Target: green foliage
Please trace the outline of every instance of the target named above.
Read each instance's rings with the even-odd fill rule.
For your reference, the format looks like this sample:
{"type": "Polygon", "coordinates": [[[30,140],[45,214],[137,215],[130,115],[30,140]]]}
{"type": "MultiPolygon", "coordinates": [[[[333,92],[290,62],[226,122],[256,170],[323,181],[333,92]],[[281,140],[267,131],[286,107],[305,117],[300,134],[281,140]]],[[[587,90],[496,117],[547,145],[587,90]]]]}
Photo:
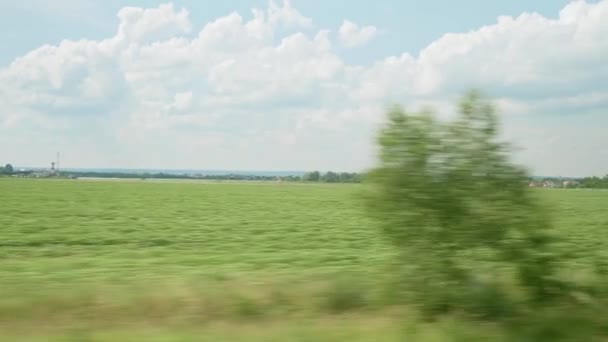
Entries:
{"type": "Polygon", "coordinates": [[[498,120],[491,103],[475,92],[470,92],[460,101],[458,117],[448,122],[438,121],[430,112],[408,113],[397,107],[389,111],[388,122],[379,135],[380,165],[369,173],[369,181],[373,188],[368,197],[372,215],[377,218],[387,236],[400,249],[403,259],[412,269],[411,277],[415,277],[410,290],[419,297],[421,306],[427,304],[439,310],[463,309],[463,298],[455,298],[466,293],[465,289],[487,281],[484,277],[505,267],[514,267],[520,284],[531,300],[543,302],[559,292],[559,283],[553,279],[555,274],[555,256],[551,254],[551,240],[548,230],[551,226],[547,212],[527,188],[525,171],[509,161],[509,146],[497,140],[498,120]],[[425,292],[424,284],[432,284],[429,289],[432,299],[425,292]]]}
{"type": "Polygon", "coordinates": [[[563,306],[558,306],[548,307],[533,311],[509,321],[506,327],[507,334],[512,341],[533,342],[555,342],[599,341],[604,339],[598,339],[598,327],[604,319],[606,312],[590,310],[579,306],[563,306]]]}
{"type": "Polygon", "coordinates": [[[583,188],[595,188],[608,189],[608,175],[605,176],[601,178],[597,177],[587,177],[583,178],[580,182],[580,187],[583,188]]]}
{"type": "Polygon", "coordinates": [[[329,183],[336,183],[340,181],[340,175],[337,173],[330,171],[328,171],[324,176],[323,174],[322,180],[329,183]]]}
{"type": "Polygon", "coordinates": [[[308,182],[314,182],[337,183],[357,183],[361,182],[361,175],[357,173],[353,173],[345,172],[339,173],[331,171],[322,174],[318,171],[313,171],[305,174],[301,179],[308,182]]]}
{"type": "Polygon", "coordinates": [[[305,181],[314,182],[318,182],[320,179],[320,172],[318,171],[311,171],[313,172],[309,172],[305,173],[302,179],[305,181]]]}
{"type": "Polygon", "coordinates": [[[0,174],[12,174],[14,171],[13,166],[9,163],[7,163],[4,167],[0,167],[0,174]]]}

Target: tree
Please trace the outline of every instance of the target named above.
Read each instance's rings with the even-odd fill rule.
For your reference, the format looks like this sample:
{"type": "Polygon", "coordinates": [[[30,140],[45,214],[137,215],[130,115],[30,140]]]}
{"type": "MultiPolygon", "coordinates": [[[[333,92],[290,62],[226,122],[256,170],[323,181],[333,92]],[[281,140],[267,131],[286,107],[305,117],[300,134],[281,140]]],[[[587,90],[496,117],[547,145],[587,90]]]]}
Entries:
{"type": "Polygon", "coordinates": [[[320,179],[320,172],[318,171],[314,171],[312,172],[308,172],[304,174],[303,179],[305,181],[318,182],[320,179]]]}
{"type": "Polygon", "coordinates": [[[340,181],[339,173],[338,175],[337,173],[330,171],[329,171],[323,175],[322,178],[323,181],[329,183],[336,183],[340,181]]]}
{"type": "Polygon", "coordinates": [[[341,172],[339,175],[339,181],[343,183],[349,183],[353,181],[353,174],[346,172],[341,172]]]}
{"type": "Polygon", "coordinates": [[[515,269],[516,280],[529,296],[530,301],[544,302],[559,291],[559,283],[554,280],[555,258],[551,253],[549,233],[550,223],[547,212],[528,189],[526,172],[509,161],[509,146],[497,140],[498,121],[493,106],[476,92],[470,91],[459,104],[459,115],[453,121],[441,122],[429,111],[409,113],[397,106],[388,113],[388,121],[379,134],[380,159],[378,166],[369,173],[366,179],[371,185],[367,198],[371,214],[399,251],[401,264],[408,267],[408,291],[422,307],[432,312],[436,310],[462,309],[480,299],[479,293],[469,295],[475,289],[486,289],[503,274],[494,274],[505,267],[515,269]]]}
{"type": "Polygon", "coordinates": [[[14,170],[13,171],[13,166],[9,163],[5,165],[2,171],[4,173],[8,174],[12,174],[14,170]]]}

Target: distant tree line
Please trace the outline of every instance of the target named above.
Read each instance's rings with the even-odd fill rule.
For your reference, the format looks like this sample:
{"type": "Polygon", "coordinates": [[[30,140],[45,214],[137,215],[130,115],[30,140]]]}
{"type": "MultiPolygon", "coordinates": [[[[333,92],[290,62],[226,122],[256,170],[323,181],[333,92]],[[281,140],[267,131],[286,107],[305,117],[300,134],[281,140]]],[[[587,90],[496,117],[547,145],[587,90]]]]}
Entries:
{"type": "Polygon", "coordinates": [[[204,180],[263,181],[308,182],[339,183],[357,183],[361,182],[361,174],[344,172],[339,173],[330,171],[323,173],[318,171],[308,172],[302,176],[296,175],[279,176],[261,175],[233,174],[212,175],[206,174],[188,174],[162,173],[110,172],[88,171],[74,171],[70,172],[61,172],[59,176],[74,178],[84,177],[101,178],[149,179],[181,179],[204,180]]]}
{"type": "Polygon", "coordinates": [[[605,175],[605,176],[601,178],[597,177],[586,177],[581,180],[580,181],[580,187],[583,188],[599,188],[608,189],[608,175],[605,175]]]}
{"type": "Polygon", "coordinates": [[[278,180],[291,181],[300,181],[300,176],[285,176],[281,177],[256,175],[232,174],[215,175],[199,174],[189,174],[161,173],[113,172],[83,171],[77,171],[75,172],[62,172],[61,175],[73,178],[83,177],[106,178],[146,179],[167,179],[218,180],[240,180],[263,181],[274,181],[278,180]]]}
{"type": "Polygon", "coordinates": [[[304,174],[301,180],[308,182],[314,182],[337,183],[360,183],[362,179],[362,175],[358,173],[341,172],[340,173],[329,171],[325,173],[321,173],[318,171],[312,171],[304,174]]]}

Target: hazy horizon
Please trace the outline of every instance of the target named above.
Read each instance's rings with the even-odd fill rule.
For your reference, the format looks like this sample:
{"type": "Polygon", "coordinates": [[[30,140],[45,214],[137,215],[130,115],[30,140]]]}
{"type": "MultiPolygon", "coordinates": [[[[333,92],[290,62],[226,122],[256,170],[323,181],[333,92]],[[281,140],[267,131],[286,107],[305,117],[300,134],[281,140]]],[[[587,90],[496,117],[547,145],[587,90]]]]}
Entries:
{"type": "MultiPolygon", "coordinates": [[[[363,173],[369,170],[341,170],[323,169],[291,170],[268,170],[260,169],[256,170],[234,169],[223,169],[205,168],[201,169],[161,168],[141,168],[101,167],[88,167],[84,168],[72,167],[61,167],[60,170],[67,172],[104,172],[147,173],[189,174],[218,175],[231,175],[272,176],[301,176],[308,172],[318,171],[323,173],[331,171],[332,172],[363,173]]],[[[596,176],[601,177],[606,175],[567,175],[547,174],[543,175],[539,174],[531,174],[530,177],[535,178],[557,178],[570,179],[596,176]]],[[[14,165],[15,169],[38,170],[47,170],[51,167],[14,165]]]]}

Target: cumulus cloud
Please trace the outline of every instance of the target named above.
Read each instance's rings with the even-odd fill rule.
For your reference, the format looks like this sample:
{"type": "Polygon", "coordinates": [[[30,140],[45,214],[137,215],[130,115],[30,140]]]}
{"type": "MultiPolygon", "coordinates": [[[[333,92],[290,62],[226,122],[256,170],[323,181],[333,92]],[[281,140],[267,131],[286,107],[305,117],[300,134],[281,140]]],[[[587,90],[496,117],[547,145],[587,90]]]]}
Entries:
{"type": "Polygon", "coordinates": [[[157,8],[144,9],[135,7],[124,7],[117,13],[120,23],[116,39],[127,40],[131,42],[136,42],[143,43],[166,39],[173,36],[189,32],[192,27],[188,18],[189,14],[186,8],[176,12],[172,4],[162,4],[157,8]]]}
{"type": "Polygon", "coordinates": [[[474,86],[489,90],[501,96],[525,99],[567,95],[577,91],[583,94],[599,87],[605,90],[608,77],[608,68],[604,61],[608,53],[608,40],[601,37],[608,31],[608,22],[602,19],[608,15],[608,1],[593,4],[577,1],[568,5],[561,11],[558,19],[549,19],[534,13],[525,13],[517,17],[500,17],[497,23],[466,33],[449,33],[428,45],[415,57],[409,54],[388,58],[368,70],[364,82],[382,86],[377,91],[381,94],[390,94],[390,89],[406,86],[404,92],[421,96],[443,96],[460,92],[463,87],[474,86]]]}
{"type": "MultiPolygon", "coordinates": [[[[566,151],[576,138],[585,139],[585,132],[563,132],[570,128],[553,123],[562,116],[577,114],[608,125],[608,119],[601,109],[608,107],[608,20],[608,0],[596,3],[573,2],[564,7],[556,20],[528,12],[515,17],[501,17],[494,23],[466,33],[446,33],[416,54],[408,53],[384,58],[369,65],[357,66],[346,63],[338,46],[351,47],[361,46],[378,34],[374,26],[360,26],[345,20],[337,31],[337,42],[332,39],[331,28],[313,29],[312,20],[299,13],[287,0],[278,5],[271,1],[267,9],[254,9],[248,17],[235,12],[211,21],[194,33],[187,10],[168,4],[148,9],[132,7],[120,9],[117,33],[108,39],[69,41],[39,47],[0,69],[0,142],[4,146],[24,132],[37,132],[33,139],[24,141],[23,149],[34,150],[37,141],[60,132],[65,139],[57,142],[57,149],[73,150],[73,136],[80,136],[79,147],[105,140],[108,150],[99,150],[94,157],[117,166],[150,166],[157,159],[150,150],[170,154],[175,167],[307,169],[311,168],[360,169],[372,164],[372,135],[387,105],[396,102],[414,106],[429,104],[450,113],[452,100],[468,87],[479,87],[497,98],[505,118],[507,135],[521,146],[531,146],[521,157],[538,170],[540,164],[566,168],[574,159],[568,155],[555,159],[543,139],[537,140],[520,127],[530,120],[542,117],[549,135],[566,151]],[[139,159],[129,159],[130,153],[137,153],[139,159]]],[[[8,157],[16,163],[33,164],[37,157],[16,151],[8,157]]],[[[73,158],[78,165],[98,164],[89,153],[73,158]]],[[[578,172],[595,173],[599,165],[586,164],[578,172]]]]}
{"type": "Polygon", "coordinates": [[[343,46],[350,48],[361,46],[365,44],[377,35],[378,29],[374,26],[364,26],[360,27],[356,24],[348,20],[344,20],[338,31],[338,36],[340,41],[343,46]]]}
{"type": "Polygon", "coordinates": [[[312,27],[312,19],[304,16],[291,6],[289,0],[283,0],[283,5],[279,6],[272,0],[270,0],[269,4],[268,15],[268,20],[270,24],[276,25],[278,24],[288,28],[308,28],[312,27]]]}

